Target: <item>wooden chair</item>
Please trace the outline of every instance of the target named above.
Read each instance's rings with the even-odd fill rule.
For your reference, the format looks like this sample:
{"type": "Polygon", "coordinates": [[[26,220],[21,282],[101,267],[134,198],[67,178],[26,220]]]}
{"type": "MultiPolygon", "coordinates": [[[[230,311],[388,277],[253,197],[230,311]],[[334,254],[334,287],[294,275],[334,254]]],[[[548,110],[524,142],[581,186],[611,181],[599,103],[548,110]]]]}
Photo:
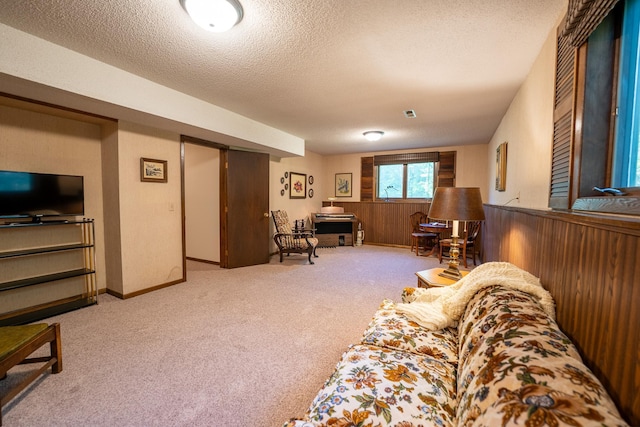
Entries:
{"type": "MultiPolygon", "coordinates": [[[[481,226],[481,222],[477,221],[472,222],[467,222],[465,228],[462,238],[458,239],[462,262],[465,268],[467,268],[467,255],[470,255],[473,260],[473,265],[476,266],[476,251],[477,253],[475,242],[477,239],[481,226]]],[[[442,263],[444,248],[450,248],[452,239],[440,239],[439,262],[442,263]]]]}
{"type": "Polygon", "coordinates": [[[423,246],[426,250],[428,246],[428,241],[433,241],[437,242],[439,236],[435,233],[423,232],[420,228],[420,223],[427,223],[428,219],[427,215],[422,212],[416,212],[410,215],[411,229],[412,229],[411,236],[411,252],[415,248],[417,257],[419,254],[420,243],[423,242],[423,246]]]}
{"type": "Polygon", "coordinates": [[[0,400],[0,426],[2,422],[2,407],[9,402],[50,367],[54,375],[62,371],[62,355],[60,333],[60,326],[57,322],[51,325],[43,324],[36,324],[17,326],[6,326],[0,327],[0,380],[6,380],[7,372],[16,365],[31,363],[45,363],[43,365],[10,389],[0,400]],[[33,353],[48,342],[50,347],[50,356],[38,357],[28,357],[33,353]]]}
{"type": "Polygon", "coordinates": [[[310,256],[318,257],[316,250],[318,243],[318,239],[314,237],[314,231],[310,229],[306,229],[302,227],[296,227],[292,230],[286,211],[279,210],[271,212],[274,221],[276,232],[274,236],[274,240],[279,250],[280,262],[283,262],[283,254],[300,253],[304,253],[308,254],[308,259],[310,264],[314,264],[310,256]]]}

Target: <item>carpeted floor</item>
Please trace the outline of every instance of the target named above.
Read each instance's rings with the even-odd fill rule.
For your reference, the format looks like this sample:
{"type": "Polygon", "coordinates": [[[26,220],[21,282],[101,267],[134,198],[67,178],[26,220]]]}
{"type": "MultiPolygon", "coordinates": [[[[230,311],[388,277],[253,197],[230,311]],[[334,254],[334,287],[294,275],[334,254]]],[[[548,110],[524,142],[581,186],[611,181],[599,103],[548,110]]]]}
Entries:
{"type": "MultiPolygon", "coordinates": [[[[288,418],[302,415],[348,345],[357,342],[383,297],[398,300],[403,287],[416,285],[415,271],[438,266],[437,258],[417,257],[407,249],[366,246],[319,249],[315,265],[308,265],[304,256],[292,255],[280,264],[276,255],[269,264],[230,270],[189,262],[188,282],[125,300],[102,294],[98,305],[46,319],[61,322],[64,370],[58,375],[47,374],[3,408],[3,426],[280,426],[288,418]]],[[[8,379],[0,382],[0,394],[4,394],[6,385],[19,376],[10,372],[8,379]]]]}

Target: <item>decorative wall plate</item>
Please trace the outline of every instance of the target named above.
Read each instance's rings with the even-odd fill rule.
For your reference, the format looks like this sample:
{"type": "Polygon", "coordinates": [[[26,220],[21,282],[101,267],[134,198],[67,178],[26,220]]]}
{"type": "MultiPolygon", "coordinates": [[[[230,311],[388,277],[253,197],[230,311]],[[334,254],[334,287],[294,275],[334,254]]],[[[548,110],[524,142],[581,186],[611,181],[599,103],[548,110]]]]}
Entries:
{"type": "Polygon", "coordinates": [[[289,186],[288,183],[285,183],[285,190],[288,190],[289,186]]]}
{"type": "Polygon", "coordinates": [[[283,189],[282,188],[280,193],[282,197],[283,196],[285,195],[285,190],[283,189]]]}
{"type": "Polygon", "coordinates": [[[282,185],[284,183],[285,179],[284,177],[281,177],[280,181],[282,185]]]}
{"type": "Polygon", "coordinates": [[[289,176],[288,172],[285,172],[284,175],[285,178],[288,178],[288,174],[289,176]]]}
{"type": "Polygon", "coordinates": [[[314,183],[314,179],[312,175],[310,175],[308,179],[309,184],[312,185],[314,183]]]}
{"type": "Polygon", "coordinates": [[[309,189],[308,192],[308,194],[309,198],[313,198],[314,193],[313,189],[309,189]]]}

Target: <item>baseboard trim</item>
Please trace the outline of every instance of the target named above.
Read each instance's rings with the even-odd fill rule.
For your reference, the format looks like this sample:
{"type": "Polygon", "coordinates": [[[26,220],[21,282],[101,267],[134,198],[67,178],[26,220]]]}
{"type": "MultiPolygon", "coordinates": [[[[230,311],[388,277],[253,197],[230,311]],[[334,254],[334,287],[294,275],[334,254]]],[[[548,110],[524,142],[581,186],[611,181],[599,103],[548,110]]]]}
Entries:
{"type": "Polygon", "coordinates": [[[127,299],[131,298],[151,292],[177,284],[187,281],[183,278],[175,281],[169,282],[141,290],[126,294],[122,294],[118,292],[108,289],[105,291],[109,294],[121,299],[127,299]]]}
{"type": "Polygon", "coordinates": [[[203,263],[215,265],[220,265],[220,262],[213,261],[209,260],[202,259],[191,257],[186,257],[186,260],[203,263]]]}

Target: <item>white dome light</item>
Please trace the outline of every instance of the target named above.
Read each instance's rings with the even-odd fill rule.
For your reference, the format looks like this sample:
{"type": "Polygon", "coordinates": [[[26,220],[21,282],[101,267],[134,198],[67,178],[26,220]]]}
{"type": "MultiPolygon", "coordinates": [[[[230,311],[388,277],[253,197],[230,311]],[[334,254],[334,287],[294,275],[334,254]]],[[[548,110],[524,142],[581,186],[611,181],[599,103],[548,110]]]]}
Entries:
{"type": "Polygon", "coordinates": [[[382,131],[368,131],[363,133],[363,134],[368,141],[374,142],[380,140],[384,134],[384,132],[382,131]]]}
{"type": "Polygon", "coordinates": [[[238,23],[242,19],[243,13],[242,6],[235,0],[180,0],[183,7],[197,25],[208,31],[215,32],[223,32],[229,30],[238,23]]]}

